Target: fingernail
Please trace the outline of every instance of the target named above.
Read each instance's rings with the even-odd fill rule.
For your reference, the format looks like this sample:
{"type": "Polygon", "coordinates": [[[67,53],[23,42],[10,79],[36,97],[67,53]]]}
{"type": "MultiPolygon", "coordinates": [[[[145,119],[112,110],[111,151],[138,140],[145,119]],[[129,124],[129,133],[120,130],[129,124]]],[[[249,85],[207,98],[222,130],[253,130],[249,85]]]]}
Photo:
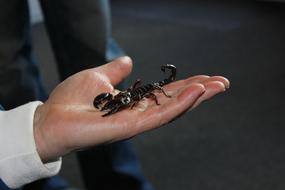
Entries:
{"type": "Polygon", "coordinates": [[[225,78],[227,81],[226,85],[225,83],[225,88],[228,89],[230,88],[230,81],[226,78],[225,78]]]}
{"type": "Polygon", "coordinates": [[[130,63],[132,61],[130,57],[128,56],[124,56],[119,58],[120,60],[121,61],[125,63],[130,63]]]}

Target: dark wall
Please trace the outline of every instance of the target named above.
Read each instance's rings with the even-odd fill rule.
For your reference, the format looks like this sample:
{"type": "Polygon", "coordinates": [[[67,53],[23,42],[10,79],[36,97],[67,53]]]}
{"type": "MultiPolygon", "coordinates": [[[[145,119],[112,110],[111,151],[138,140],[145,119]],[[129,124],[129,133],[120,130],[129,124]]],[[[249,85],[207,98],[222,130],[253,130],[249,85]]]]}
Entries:
{"type": "Polygon", "coordinates": [[[285,189],[285,141],[284,137],[285,103],[283,99],[285,95],[285,55],[284,51],[285,37],[285,28],[284,24],[285,14],[284,4],[249,1],[214,2],[210,1],[154,1],[150,2],[142,1],[113,1],[114,36],[133,58],[135,63],[134,72],[129,81],[140,78],[147,82],[160,79],[159,64],[170,63],[177,65],[180,78],[198,74],[223,75],[231,79],[231,89],[224,94],[219,96],[165,128],[134,138],[134,142],[146,173],[158,189],[169,190],[177,189],[182,190],[197,189],[201,190],[226,189],[238,190],[243,189],[254,190],[285,189]]]}

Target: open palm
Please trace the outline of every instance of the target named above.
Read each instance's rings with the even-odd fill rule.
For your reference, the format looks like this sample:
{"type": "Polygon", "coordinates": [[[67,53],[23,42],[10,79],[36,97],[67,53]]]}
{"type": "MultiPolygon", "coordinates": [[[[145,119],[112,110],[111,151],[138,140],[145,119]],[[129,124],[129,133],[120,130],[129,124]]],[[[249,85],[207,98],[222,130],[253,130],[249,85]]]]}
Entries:
{"type": "Polygon", "coordinates": [[[171,98],[165,96],[161,93],[156,93],[160,105],[156,105],[155,101],[148,99],[144,99],[137,104],[133,109],[126,109],[106,117],[102,117],[103,113],[93,107],[93,100],[99,93],[106,92],[116,93],[118,91],[113,87],[129,75],[132,69],[132,64],[130,58],[124,57],[116,60],[108,64],[93,69],[85,70],[74,75],[64,81],[54,89],[49,98],[44,104],[37,109],[35,120],[35,135],[38,151],[43,160],[47,161],[66,154],[74,150],[96,145],[104,143],[108,143],[131,137],[143,132],[159,127],[173,120],[187,111],[192,109],[198,105],[203,101],[226,89],[229,85],[228,80],[223,77],[212,77],[201,75],[178,81],[168,84],[164,88],[171,98]]]}

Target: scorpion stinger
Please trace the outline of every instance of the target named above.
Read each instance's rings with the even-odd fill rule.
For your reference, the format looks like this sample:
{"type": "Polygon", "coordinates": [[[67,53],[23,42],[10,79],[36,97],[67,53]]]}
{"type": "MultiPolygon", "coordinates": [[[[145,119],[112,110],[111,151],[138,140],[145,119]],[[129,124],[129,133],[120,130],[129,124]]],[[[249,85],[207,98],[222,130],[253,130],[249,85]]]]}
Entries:
{"type": "Polygon", "coordinates": [[[161,66],[161,70],[165,73],[166,69],[169,69],[171,73],[169,77],[161,81],[148,84],[144,85],[141,85],[142,83],[138,78],[133,85],[126,90],[121,92],[114,96],[112,94],[108,93],[103,93],[94,98],[94,107],[98,108],[101,111],[106,111],[108,112],[101,116],[105,117],[112,114],[129,107],[133,108],[138,102],[144,98],[150,98],[154,100],[157,105],[160,105],[156,96],[153,92],[156,90],[158,90],[163,93],[166,97],[171,97],[164,91],[163,86],[170,83],[174,81],[176,77],[176,69],[175,65],[168,64],[161,66]]]}
{"type": "Polygon", "coordinates": [[[166,65],[161,66],[161,70],[164,72],[167,70],[165,69],[169,69],[171,73],[171,74],[168,78],[163,80],[164,81],[160,81],[160,86],[166,85],[167,84],[175,80],[176,76],[176,70],[177,70],[175,66],[170,64],[166,64],[166,65]]]}

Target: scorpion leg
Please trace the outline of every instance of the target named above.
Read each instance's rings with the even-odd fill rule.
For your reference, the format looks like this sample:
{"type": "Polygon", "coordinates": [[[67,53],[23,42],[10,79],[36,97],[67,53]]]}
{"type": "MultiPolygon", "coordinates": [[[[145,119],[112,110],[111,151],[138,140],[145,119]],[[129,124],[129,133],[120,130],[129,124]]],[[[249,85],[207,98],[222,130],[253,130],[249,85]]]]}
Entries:
{"type": "Polygon", "coordinates": [[[160,105],[158,102],[157,96],[153,93],[152,92],[148,94],[147,93],[146,98],[150,98],[154,100],[155,100],[156,104],[156,105],[160,105]]]}
{"type": "Polygon", "coordinates": [[[101,116],[104,117],[110,115],[117,112],[118,111],[119,111],[120,106],[116,106],[113,108],[108,112],[101,116]]]}
{"type": "Polygon", "coordinates": [[[134,107],[135,107],[139,101],[136,101],[132,103],[131,108],[132,110],[133,108],[134,107]]]}
{"type": "Polygon", "coordinates": [[[134,86],[132,88],[134,89],[141,85],[142,83],[143,82],[139,79],[138,78],[132,86],[134,86]]]}
{"type": "Polygon", "coordinates": [[[171,98],[171,96],[167,94],[161,86],[157,85],[155,85],[154,88],[161,91],[165,96],[171,98]]]}
{"type": "Polygon", "coordinates": [[[99,109],[100,107],[104,102],[109,101],[113,99],[113,95],[110,93],[102,93],[100,94],[94,98],[93,104],[95,108],[99,109]]]}
{"type": "Polygon", "coordinates": [[[137,79],[134,83],[134,84],[130,86],[127,90],[128,91],[130,91],[136,88],[142,84],[142,81],[139,79],[137,79]]]}
{"type": "Polygon", "coordinates": [[[137,105],[137,104],[142,98],[140,94],[136,94],[138,95],[134,98],[133,99],[133,103],[131,105],[131,109],[133,109],[133,107],[137,105]]]}
{"type": "Polygon", "coordinates": [[[136,106],[139,101],[139,100],[135,101],[134,101],[131,106],[131,108],[132,110],[134,106],[136,106]]]}
{"type": "Polygon", "coordinates": [[[121,102],[119,99],[116,99],[116,95],[112,100],[108,101],[101,109],[101,111],[104,111],[113,109],[113,108],[118,106],[121,102]]]}

